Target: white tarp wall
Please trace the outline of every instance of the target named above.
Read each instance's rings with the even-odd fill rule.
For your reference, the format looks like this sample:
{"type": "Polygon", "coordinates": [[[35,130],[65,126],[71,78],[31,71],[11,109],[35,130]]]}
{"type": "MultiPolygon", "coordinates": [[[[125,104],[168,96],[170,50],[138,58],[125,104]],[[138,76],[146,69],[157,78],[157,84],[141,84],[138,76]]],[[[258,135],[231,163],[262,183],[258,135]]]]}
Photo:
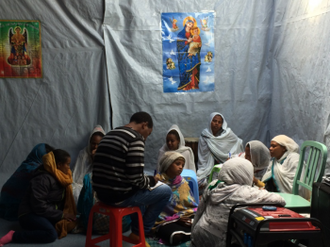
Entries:
{"type": "Polygon", "coordinates": [[[102,124],[107,132],[110,128],[110,112],[109,93],[106,74],[102,26],[104,6],[102,1],[55,1],[51,0],[45,1],[27,0],[23,2],[19,0],[2,0],[0,4],[0,19],[17,20],[40,20],[41,24],[43,72],[43,79],[0,79],[0,146],[0,173],[12,173],[26,157],[33,147],[38,143],[45,142],[57,148],[66,150],[71,154],[73,162],[79,150],[87,145],[90,132],[96,124],[102,124]]]}
{"type": "MultiPolygon", "coordinates": [[[[271,39],[269,63],[271,68],[273,81],[272,88],[272,104],[269,125],[271,136],[282,133],[292,136],[300,145],[305,140],[315,140],[325,143],[330,151],[330,79],[330,46],[329,42],[330,38],[330,0],[315,0],[293,1],[282,0],[275,2],[274,31],[271,39]]],[[[329,161],[327,167],[329,171],[329,161]]]]}
{"type": "Polygon", "coordinates": [[[164,144],[166,132],[172,124],[178,124],[185,137],[198,137],[203,129],[207,127],[210,113],[216,111],[223,113],[230,128],[246,142],[252,139],[269,140],[268,122],[270,111],[272,82],[270,70],[267,61],[272,32],[274,5],[273,1],[177,1],[168,1],[158,0],[146,1],[110,0],[105,3],[104,33],[109,81],[114,120],[114,127],[127,123],[131,114],[137,111],[142,110],[149,112],[154,118],[154,133],[148,138],[146,147],[147,151],[146,162],[149,169],[154,169],[159,148],[164,144]],[[160,20],[162,12],[200,12],[204,10],[216,11],[214,38],[215,44],[215,91],[202,93],[163,93],[162,65],[162,45],[160,20]]]}
{"type": "Polygon", "coordinates": [[[88,135],[95,124],[102,124],[107,132],[110,128],[110,117],[113,117],[113,128],[127,123],[131,114],[141,110],[149,112],[154,118],[154,131],[147,141],[146,150],[146,167],[150,170],[154,168],[158,152],[165,139],[165,133],[172,124],[177,123],[186,137],[198,137],[207,124],[209,114],[214,111],[222,112],[232,130],[246,142],[252,139],[259,139],[268,145],[270,138],[282,133],[293,137],[299,144],[308,139],[324,141],[330,149],[329,54],[330,1],[288,0],[261,1],[257,0],[190,1],[182,0],[121,0],[97,1],[77,0],[65,1],[3,0],[0,4],[0,19],[41,20],[43,71],[44,77],[40,79],[0,79],[0,172],[13,172],[36,143],[43,142],[69,151],[74,159],[80,149],[87,145],[88,135]],[[216,11],[215,42],[215,92],[163,94],[162,79],[162,45],[160,25],[160,17],[162,12],[200,12],[204,10],[216,11]]]}

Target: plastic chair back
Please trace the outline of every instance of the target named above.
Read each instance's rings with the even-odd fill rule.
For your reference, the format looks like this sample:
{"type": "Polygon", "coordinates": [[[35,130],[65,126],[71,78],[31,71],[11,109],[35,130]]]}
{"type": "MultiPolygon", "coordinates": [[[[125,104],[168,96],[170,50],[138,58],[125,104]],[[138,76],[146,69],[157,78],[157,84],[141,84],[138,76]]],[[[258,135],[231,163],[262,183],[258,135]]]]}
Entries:
{"type": "Polygon", "coordinates": [[[212,170],[208,180],[208,183],[210,183],[214,180],[217,179],[217,176],[220,171],[221,168],[223,164],[219,164],[215,165],[212,169],[212,170]],[[215,174],[216,176],[214,179],[215,174]]]}
{"type": "Polygon", "coordinates": [[[181,176],[185,178],[185,179],[189,184],[191,190],[192,190],[196,203],[199,204],[199,194],[197,178],[196,173],[192,170],[187,169],[183,169],[181,176]]]}
{"type": "Polygon", "coordinates": [[[299,185],[312,192],[312,186],[314,182],[320,182],[324,173],[327,157],[327,147],[323,144],[319,142],[315,141],[309,141],[304,142],[301,146],[300,157],[297,171],[294,179],[292,193],[298,196],[299,189],[299,185]]]}

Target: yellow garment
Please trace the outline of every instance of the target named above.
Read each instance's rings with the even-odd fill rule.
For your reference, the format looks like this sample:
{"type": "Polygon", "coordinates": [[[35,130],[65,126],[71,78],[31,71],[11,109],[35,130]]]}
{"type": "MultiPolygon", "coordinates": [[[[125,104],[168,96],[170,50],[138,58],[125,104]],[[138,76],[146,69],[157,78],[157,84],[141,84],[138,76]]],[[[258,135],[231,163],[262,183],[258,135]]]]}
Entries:
{"type": "MultiPolygon", "coordinates": [[[[61,171],[62,170],[57,169],[55,158],[53,152],[50,152],[42,157],[43,164],[45,169],[56,178],[59,183],[66,189],[65,194],[65,201],[64,206],[63,213],[69,213],[75,215],[77,214],[76,206],[74,200],[72,189],[72,182],[73,184],[72,173],[70,169],[67,175],[61,171]]],[[[63,219],[56,223],[55,228],[57,232],[60,239],[66,236],[68,232],[70,232],[76,225],[76,221],[68,221],[67,219],[63,219]]]]}
{"type": "Polygon", "coordinates": [[[258,181],[255,185],[260,188],[264,188],[265,187],[265,183],[261,182],[263,181],[258,180],[258,181]]]}

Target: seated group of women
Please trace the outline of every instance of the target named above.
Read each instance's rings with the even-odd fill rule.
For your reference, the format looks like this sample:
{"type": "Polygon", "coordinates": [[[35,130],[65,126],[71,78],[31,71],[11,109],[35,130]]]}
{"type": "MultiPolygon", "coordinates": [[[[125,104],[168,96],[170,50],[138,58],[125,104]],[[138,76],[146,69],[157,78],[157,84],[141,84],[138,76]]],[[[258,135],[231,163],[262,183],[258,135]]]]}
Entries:
{"type": "MultiPolygon", "coordinates": [[[[266,188],[272,191],[278,191],[291,193],[292,183],[299,157],[298,146],[292,139],[282,135],[274,138],[271,143],[270,153],[265,145],[258,141],[247,142],[244,155],[242,141],[237,137],[228,126],[223,116],[219,113],[212,113],[210,117],[210,126],[202,131],[198,147],[198,164],[197,177],[201,188],[205,190],[198,206],[187,181],[180,174],[184,168],[196,171],[194,157],[192,150],[185,146],[184,138],[178,126],[174,125],[170,128],[166,136],[166,142],[159,151],[157,166],[158,179],[172,188],[173,196],[156,221],[153,231],[159,241],[171,245],[176,245],[192,239],[192,246],[222,246],[225,242],[225,234],[229,211],[231,206],[242,203],[273,203],[285,205],[283,198],[276,194],[272,194],[265,190],[258,190],[266,184],[266,188]],[[214,165],[223,163],[217,179],[207,186],[208,177],[214,165]],[[270,156],[274,158],[270,163],[270,156]]],[[[30,231],[10,232],[0,239],[0,245],[10,242],[53,242],[57,236],[62,237],[76,227],[76,200],[84,228],[87,228],[89,211],[97,199],[90,184],[91,179],[91,164],[97,145],[105,134],[102,127],[98,126],[91,134],[88,147],[81,151],[78,157],[72,178],[69,167],[70,161],[70,155],[62,150],[47,150],[39,154],[39,159],[36,163],[37,172],[31,173],[26,180],[31,182],[24,198],[18,198],[17,202],[22,201],[18,210],[18,203],[16,206],[22,228],[30,231]],[[47,187],[48,195],[43,197],[38,189],[40,184],[47,187]],[[73,190],[69,185],[73,182],[73,190]]],[[[0,216],[9,219],[7,209],[2,207],[2,197],[6,195],[6,186],[15,175],[3,186],[0,202],[0,216]]],[[[101,234],[108,231],[108,219],[104,219],[104,227],[97,229],[94,224],[94,230],[101,234]]],[[[129,228],[129,219],[125,218],[123,224],[124,231],[129,228]]],[[[15,173],[19,173],[19,167],[15,173]]]]}
{"type": "MultiPolygon", "coordinates": [[[[243,147],[242,140],[229,128],[223,115],[217,112],[210,114],[209,122],[209,126],[203,130],[199,139],[198,150],[197,176],[200,195],[202,195],[204,190],[207,186],[211,172],[215,165],[221,168],[222,164],[227,160],[234,157],[242,157],[247,159],[252,163],[254,170],[253,184],[259,187],[265,187],[269,191],[291,193],[295,174],[299,160],[299,146],[294,140],[284,135],[278,135],[271,140],[269,149],[261,142],[257,140],[250,141],[246,143],[245,150],[243,147]]],[[[195,166],[194,155],[191,148],[185,146],[184,138],[178,126],[174,124],[168,131],[166,137],[166,142],[160,150],[158,157],[158,167],[159,161],[164,153],[169,150],[179,152],[185,157],[186,161],[185,169],[189,169],[196,171],[195,166]]],[[[212,178],[217,179],[217,174],[212,178]]]]}
{"type": "Polygon", "coordinates": [[[257,140],[247,142],[243,151],[242,140],[236,136],[228,126],[223,116],[219,113],[215,112],[210,115],[210,123],[208,128],[204,129],[199,140],[198,151],[198,167],[197,176],[201,195],[204,189],[207,185],[211,171],[216,164],[219,168],[228,159],[235,157],[242,157],[250,161],[254,168],[253,184],[259,187],[265,188],[269,191],[276,192],[292,193],[293,182],[299,159],[299,146],[294,140],[284,135],[278,135],[271,140],[269,149],[261,142],[257,140]]]}

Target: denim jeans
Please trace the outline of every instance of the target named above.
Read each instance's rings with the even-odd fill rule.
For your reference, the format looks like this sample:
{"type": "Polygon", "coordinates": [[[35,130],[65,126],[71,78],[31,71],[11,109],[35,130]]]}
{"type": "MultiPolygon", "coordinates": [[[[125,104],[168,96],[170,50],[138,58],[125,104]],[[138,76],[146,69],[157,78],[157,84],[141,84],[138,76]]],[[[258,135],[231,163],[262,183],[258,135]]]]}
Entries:
{"type": "MultiPolygon", "coordinates": [[[[164,184],[151,191],[147,189],[148,190],[139,190],[132,196],[119,204],[112,205],[112,206],[123,207],[136,206],[140,207],[141,212],[143,216],[143,221],[145,234],[148,234],[154,225],[157,218],[169,201],[172,195],[172,190],[168,185],[164,184]]],[[[138,235],[139,232],[138,227],[138,219],[137,212],[131,215],[132,222],[131,227],[132,232],[138,235]]]]}
{"type": "Polygon", "coordinates": [[[24,230],[20,231],[15,231],[12,242],[19,243],[49,243],[53,242],[57,239],[58,235],[53,224],[49,220],[44,217],[37,215],[33,213],[30,213],[19,217],[19,222],[21,226],[24,230]]]}

